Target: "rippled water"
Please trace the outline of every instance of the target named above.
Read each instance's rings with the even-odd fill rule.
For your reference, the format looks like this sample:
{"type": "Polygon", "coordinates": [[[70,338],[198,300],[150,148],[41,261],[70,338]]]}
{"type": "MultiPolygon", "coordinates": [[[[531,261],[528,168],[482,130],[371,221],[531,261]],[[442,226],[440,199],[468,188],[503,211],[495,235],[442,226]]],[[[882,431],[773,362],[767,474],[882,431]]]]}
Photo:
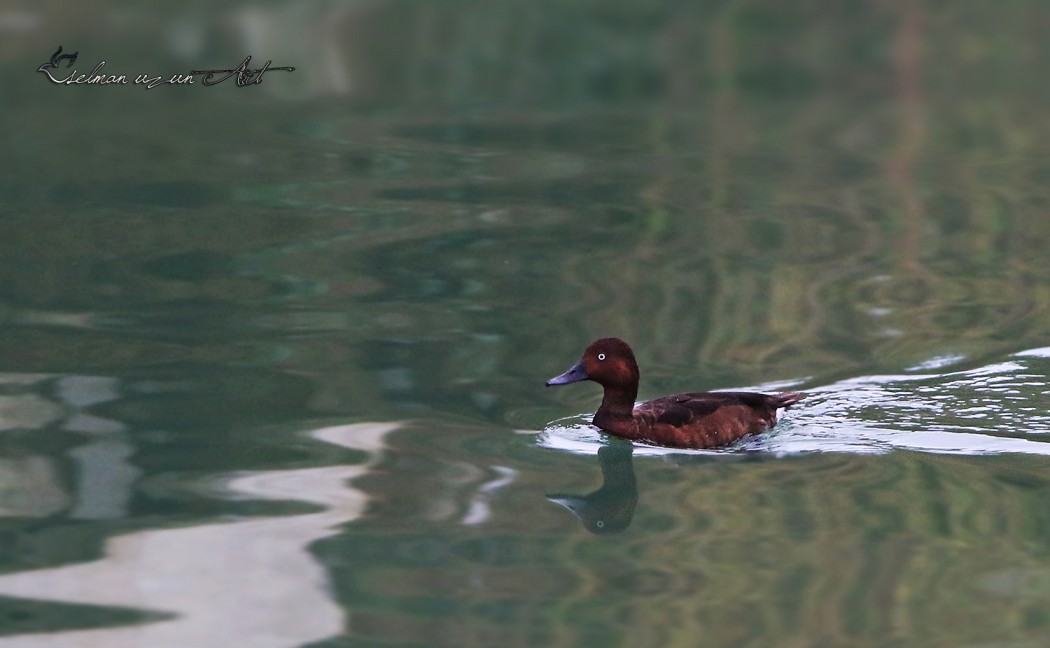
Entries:
{"type": "Polygon", "coordinates": [[[1050,290],[1045,53],[1046,8],[1036,3],[790,7],[767,1],[692,6],[612,0],[564,4],[488,4],[455,1],[450,4],[243,3],[223,9],[154,2],[148,12],[114,6],[0,8],[0,69],[4,70],[0,214],[0,647],[455,646],[1045,646],[1050,640],[1050,481],[1045,453],[1050,386],[1050,290]],[[586,424],[601,398],[593,383],[548,391],[542,381],[567,367],[591,339],[609,334],[629,340],[642,367],[641,397],[709,389],[801,390],[809,394],[771,432],[720,450],[693,452],[624,444],[586,424]],[[127,74],[232,67],[247,56],[297,68],[249,87],[54,87],[35,72],[60,42],[86,71],[96,60],[127,74]]]}
{"type": "MultiPolygon", "coordinates": [[[[773,433],[743,440],[728,449],[685,450],[639,445],[635,453],[659,455],[676,454],[723,455],[744,452],[765,452],[779,455],[808,452],[885,453],[895,449],[955,454],[1048,453],[1047,436],[1050,431],[1050,415],[1045,404],[1050,402],[1050,349],[1042,348],[1019,352],[994,364],[942,373],[927,373],[932,369],[947,369],[964,362],[964,358],[936,358],[913,367],[907,374],[853,377],[827,385],[805,386],[806,400],[782,415],[773,433]]],[[[543,430],[537,442],[545,448],[594,454],[609,438],[589,424],[591,413],[553,422],[543,430]]],[[[771,392],[785,388],[800,389],[801,381],[749,386],[739,388],[771,392]]]]}

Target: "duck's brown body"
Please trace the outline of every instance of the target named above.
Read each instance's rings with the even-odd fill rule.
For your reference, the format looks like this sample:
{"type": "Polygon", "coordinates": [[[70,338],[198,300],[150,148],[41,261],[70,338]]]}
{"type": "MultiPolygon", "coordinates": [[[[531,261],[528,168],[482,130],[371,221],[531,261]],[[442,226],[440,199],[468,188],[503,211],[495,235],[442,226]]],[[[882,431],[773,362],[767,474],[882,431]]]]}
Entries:
{"type": "Polygon", "coordinates": [[[593,419],[594,425],[617,437],[671,447],[690,448],[709,448],[723,446],[749,435],[763,432],[774,426],[777,420],[777,409],[789,407],[802,399],[802,395],[791,392],[770,395],[751,392],[718,392],[686,393],[658,398],[635,406],[639,374],[633,353],[626,343],[616,338],[603,338],[590,344],[579,363],[563,374],[547,382],[547,386],[587,380],[597,381],[605,390],[603,401],[593,419]]]}
{"type": "Polygon", "coordinates": [[[651,400],[635,407],[630,417],[620,417],[598,410],[593,421],[595,425],[618,437],[672,447],[689,448],[709,448],[727,445],[745,436],[766,431],[774,426],[777,420],[777,409],[790,406],[802,398],[799,394],[789,393],[770,395],[746,392],[709,392],[680,394],[651,400]]]}

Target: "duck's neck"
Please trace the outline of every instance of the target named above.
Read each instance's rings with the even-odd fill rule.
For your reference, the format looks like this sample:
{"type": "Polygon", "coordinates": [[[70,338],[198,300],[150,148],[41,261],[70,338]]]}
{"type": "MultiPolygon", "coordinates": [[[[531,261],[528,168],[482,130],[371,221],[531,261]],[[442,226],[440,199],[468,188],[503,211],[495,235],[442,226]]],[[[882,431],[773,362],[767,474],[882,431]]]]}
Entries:
{"type": "Polygon", "coordinates": [[[637,383],[627,386],[605,386],[603,401],[595,416],[595,423],[602,427],[601,421],[611,422],[618,421],[630,421],[633,416],[634,405],[637,394],[637,383]]]}

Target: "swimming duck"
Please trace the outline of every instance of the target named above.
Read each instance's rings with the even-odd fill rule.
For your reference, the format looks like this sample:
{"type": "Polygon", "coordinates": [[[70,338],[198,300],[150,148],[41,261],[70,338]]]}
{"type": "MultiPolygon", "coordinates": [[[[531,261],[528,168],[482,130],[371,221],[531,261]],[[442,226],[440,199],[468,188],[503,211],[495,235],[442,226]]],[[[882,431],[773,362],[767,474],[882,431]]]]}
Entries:
{"type": "Polygon", "coordinates": [[[745,436],[766,431],[774,426],[777,420],[777,409],[790,407],[804,398],[801,394],[790,392],[771,394],[751,392],[715,392],[685,393],[657,398],[635,406],[639,380],[639,372],[633,352],[628,344],[617,338],[602,338],[592,343],[585,351],[580,361],[564,373],[547,381],[546,386],[567,384],[587,380],[599,383],[604,389],[603,402],[593,417],[593,424],[612,435],[630,440],[678,448],[709,448],[727,445],[745,436]]]}

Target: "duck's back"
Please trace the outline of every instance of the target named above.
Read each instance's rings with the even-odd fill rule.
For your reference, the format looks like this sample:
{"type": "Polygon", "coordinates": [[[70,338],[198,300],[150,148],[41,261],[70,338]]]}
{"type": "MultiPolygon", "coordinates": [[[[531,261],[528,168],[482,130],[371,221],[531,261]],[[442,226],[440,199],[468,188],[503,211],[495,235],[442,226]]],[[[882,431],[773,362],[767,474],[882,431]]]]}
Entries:
{"type": "Polygon", "coordinates": [[[637,406],[634,411],[634,418],[638,425],[639,438],[662,445],[687,448],[708,448],[726,445],[748,435],[766,431],[776,424],[778,409],[789,407],[802,399],[802,395],[790,392],[769,395],[751,392],[703,392],[678,394],[652,400],[637,406]]]}

